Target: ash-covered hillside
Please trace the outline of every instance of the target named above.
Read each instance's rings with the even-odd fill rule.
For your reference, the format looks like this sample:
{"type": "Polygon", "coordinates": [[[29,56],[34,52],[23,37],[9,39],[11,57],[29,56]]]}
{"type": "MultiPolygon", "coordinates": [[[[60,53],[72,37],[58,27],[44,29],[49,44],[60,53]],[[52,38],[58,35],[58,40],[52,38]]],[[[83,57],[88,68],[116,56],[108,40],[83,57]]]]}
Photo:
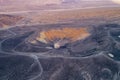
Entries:
{"type": "MultiPolygon", "coordinates": [[[[77,40],[73,42],[68,42],[61,46],[56,48],[54,45],[54,41],[59,41],[59,39],[54,40],[49,42],[50,43],[45,43],[36,39],[40,33],[44,30],[48,30],[48,31],[53,28],[54,30],[58,26],[62,29],[69,24],[53,24],[51,25],[42,25],[30,26],[16,27],[10,28],[6,30],[1,30],[0,33],[0,71],[1,69],[0,75],[0,79],[3,80],[55,80],[105,80],[119,80],[120,78],[120,62],[119,64],[120,58],[120,53],[119,55],[120,47],[120,25],[118,24],[106,24],[94,25],[83,27],[86,28],[90,35],[85,37],[84,39],[77,40]]],[[[82,28],[82,26],[78,25],[80,26],[73,27],[76,28],[82,28]]],[[[76,31],[74,29],[72,33],[75,35],[76,31]]],[[[54,34],[53,32],[51,35],[54,34]]]]}

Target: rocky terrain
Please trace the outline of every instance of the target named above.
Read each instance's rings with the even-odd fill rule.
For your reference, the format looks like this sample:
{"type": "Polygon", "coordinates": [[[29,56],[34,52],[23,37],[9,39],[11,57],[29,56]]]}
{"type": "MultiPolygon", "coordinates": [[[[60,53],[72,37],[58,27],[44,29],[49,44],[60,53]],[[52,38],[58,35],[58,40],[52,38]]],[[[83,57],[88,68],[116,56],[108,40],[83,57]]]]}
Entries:
{"type": "Polygon", "coordinates": [[[11,15],[7,15],[1,14],[0,17],[0,28],[5,28],[16,25],[19,21],[23,19],[23,17],[21,16],[11,15]]]}
{"type": "Polygon", "coordinates": [[[99,10],[95,9],[81,10],[56,11],[35,12],[23,14],[0,14],[0,80],[119,80],[120,78],[120,22],[120,8],[100,8],[99,10]]]}

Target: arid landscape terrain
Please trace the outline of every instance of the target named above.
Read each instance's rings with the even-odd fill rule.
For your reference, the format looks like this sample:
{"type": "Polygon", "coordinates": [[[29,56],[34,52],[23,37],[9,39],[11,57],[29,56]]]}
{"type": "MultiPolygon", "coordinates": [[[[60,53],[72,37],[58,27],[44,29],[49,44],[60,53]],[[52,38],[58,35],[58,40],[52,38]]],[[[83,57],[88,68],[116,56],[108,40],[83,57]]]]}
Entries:
{"type": "Polygon", "coordinates": [[[10,27],[16,25],[16,26],[19,25],[29,25],[44,24],[49,24],[64,23],[71,23],[77,21],[81,22],[80,23],[85,20],[93,19],[93,17],[97,24],[97,21],[95,20],[99,19],[104,22],[104,21],[111,22],[111,20],[115,20],[113,21],[119,20],[120,16],[119,13],[120,15],[120,8],[118,7],[112,7],[110,8],[103,8],[87,9],[79,9],[67,10],[51,11],[45,11],[38,13],[40,12],[35,12],[22,14],[16,13],[18,14],[13,13],[15,14],[0,14],[0,22],[1,20],[0,25],[1,25],[0,27],[3,28],[10,27]]]}
{"type": "Polygon", "coordinates": [[[0,80],[120,80],[120,22],[120,6],[119,1],[113,0],[45,0],[33,0],[35,1],[29,0],[0,0],[0,58],[0,80]]]}

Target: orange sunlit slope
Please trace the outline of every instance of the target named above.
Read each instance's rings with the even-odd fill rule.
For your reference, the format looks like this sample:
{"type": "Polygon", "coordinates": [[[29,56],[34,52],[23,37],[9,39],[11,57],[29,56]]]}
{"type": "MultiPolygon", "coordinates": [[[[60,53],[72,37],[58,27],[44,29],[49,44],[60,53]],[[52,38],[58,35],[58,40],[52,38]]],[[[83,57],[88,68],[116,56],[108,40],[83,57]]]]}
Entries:
{"type": "Polygon", "coordinates": [[[37,38],[37,40],[44,42],[52,41],[56,39],[60,39],[60,40],[64,39],[68,39],[73,42],[74,41],[78,40],[83,39],[89,36],[90,34],[87,30],[87,28],[69,28],[65,27],[67,28],[57,29],[53,29],[46,31],[41,32],[37,38]]]}

